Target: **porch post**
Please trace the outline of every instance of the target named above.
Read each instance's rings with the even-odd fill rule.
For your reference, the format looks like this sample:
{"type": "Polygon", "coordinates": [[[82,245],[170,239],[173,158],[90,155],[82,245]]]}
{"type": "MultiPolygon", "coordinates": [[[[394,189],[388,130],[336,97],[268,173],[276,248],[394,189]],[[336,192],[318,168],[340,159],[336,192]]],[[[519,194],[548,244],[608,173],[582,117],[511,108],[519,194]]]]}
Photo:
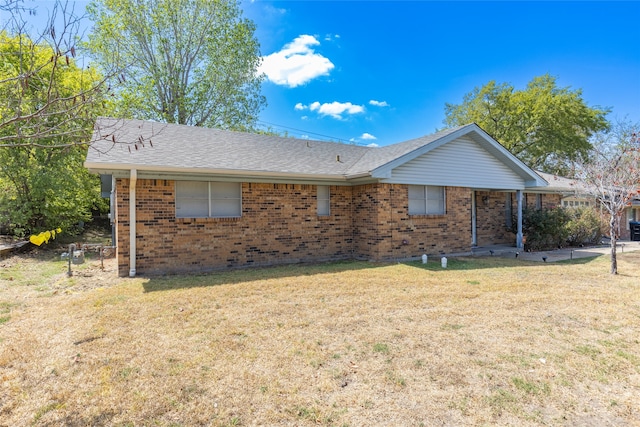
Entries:
{"type": "Polygon", "coordinates": [[[518,249],[523,249],[523,229],[522,231],[523,224],[523,195],[522,190],[516,190],[517,206],[517,226],[516,245],[518,249]]]}

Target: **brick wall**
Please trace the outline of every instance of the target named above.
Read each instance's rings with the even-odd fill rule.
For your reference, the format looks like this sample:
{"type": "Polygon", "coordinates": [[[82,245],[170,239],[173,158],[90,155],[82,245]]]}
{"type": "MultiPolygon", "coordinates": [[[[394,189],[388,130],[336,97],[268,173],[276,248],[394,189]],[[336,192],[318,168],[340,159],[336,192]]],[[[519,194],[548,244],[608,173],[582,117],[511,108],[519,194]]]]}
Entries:
{"type": "MultiPolygon", "coordinates": [[[[138,180],[136,191],[137,204],[136,239],[137,244],[136,271],[140,274],[156,274],[166,272],[205,271],[232,267],[346,259],[352,258],[351,187],[331,186],[331,215],[324,217],[317,216],[317,190],[315,185],[283,184],[262,184],[242,183],[242,218],[175,218],[175,181],[155,180],[138,180]]],[[[127,220],[129,209],[129,180],[118,179],[117,183],[118,253],[120,275],[129,275],[129,224],[127,220]]]]}
{"type": "MultiPolygon", "coordinates": [[[[478,246],[494,245],[496,244],[515,245],[516,238],[514,233],[510,232],[507,228],[507,213],[506,209],[507,193],[482,191],[476,191],[476,237],[478,246]]],[[[515,193],[512,193],[512,211],[515,215],[517,209],[515,193]]]]}
{"type": "MultiPolygon", "coordinates": [[[[511,210],[515,217],[517,210],[517,201],[515,193],[476,191],[477,235],[477,245],[482,246],[497,244],[511,244],[515,245],[516,235],[507,229],[507,216],[506,207],[507,195],[510,194],[512,207],[511,210]]],[[[561,195],[557,194],[541,194],[541,206],[545,209],[552,208],[560,205],[561,199],[561,195]]],[[[525,193],[523,196],[523,208],[535,209],[537,204],[537,195],[533,193],[525,193]]]]}
{"type": "Polygon", "coordinates": [[[359,259],[380,260],[393,260],[419,257],[423,254],[433,255],[470,250],[471,239],[470,206],[470,189],[446,187],[446,215],[410,216],[408,212],[408,189],[407,185],[387,184],[373,184],[354,187],[354,257],[359,259]]]}
{"type": "MultiPolygon", "coordinates": [[[[424,253],[431,255],[468,251],[471,246],[471,190],[467,188],[446,187],[446,215],[408,216],[408,190],[406,185],[388,184],[373,184],[357,186],[330,186],[331,212],[329,216],[317,216],[317,189],[315,185],[242,183],[242,218],[175,218],[175,182],[170,180],[137,180],[136,273],[144,275],[170,272],[201,271],[239,267],[349,259],[392,260],[419,257],[424,253]]],[[[476,192],[478,244],[515,243],[515,238],[505,227],[505,193],[476,192]]],[[[129,275],[129,179],[116,179],[116,210],[119,275],[129,275]]]]}

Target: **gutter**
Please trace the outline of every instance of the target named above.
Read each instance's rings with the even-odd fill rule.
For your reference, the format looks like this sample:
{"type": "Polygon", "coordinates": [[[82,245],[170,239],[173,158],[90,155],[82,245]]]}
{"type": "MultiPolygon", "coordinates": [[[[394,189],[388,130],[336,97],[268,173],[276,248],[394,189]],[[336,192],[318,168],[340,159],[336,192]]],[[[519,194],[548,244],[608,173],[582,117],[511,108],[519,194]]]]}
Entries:
{"type": "Polygon", "coordinates": [[[344,175],[340,174],[319,174],[287,172],[277,172],[246,170],[222,169],[189,168],[171,167],[166,167],[160,168],[153,166],[85,162],[84,166],[88,169],[90,173],[104,174],[104,173],[117,175],[121,177],[120,173],[126,174],[130,170],[136,170],[140,172],[140,175],[173,176],[177,175],[210,177],[216,176],[232,178],[259,179],[287,179],[311,181],[340,181],[345,182],[349,179],[344,175]]]}
{"type": "Polygon", "coordinates": [[[130,266],[129,277],[133,278],[136,274],[136,193],[137,173],[136,169],[130,169],[129,196],[129,210],[130,232],[130,266]]]}

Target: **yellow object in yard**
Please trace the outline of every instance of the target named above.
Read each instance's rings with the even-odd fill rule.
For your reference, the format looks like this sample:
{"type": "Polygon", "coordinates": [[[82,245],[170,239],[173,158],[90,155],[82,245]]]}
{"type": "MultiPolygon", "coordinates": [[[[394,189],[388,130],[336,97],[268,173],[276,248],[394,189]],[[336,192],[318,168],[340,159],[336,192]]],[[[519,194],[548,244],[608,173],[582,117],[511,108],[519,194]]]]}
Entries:
{"type": "Polygon", "coordinates": [[[49,243],[49,240],[55,239],[56,235],[63,231],[59,228],[55,229],[46,231],[40,233],[36,235],[30,235],[29,241],[33,244],[39,246],[43,243],[49,243]]]}

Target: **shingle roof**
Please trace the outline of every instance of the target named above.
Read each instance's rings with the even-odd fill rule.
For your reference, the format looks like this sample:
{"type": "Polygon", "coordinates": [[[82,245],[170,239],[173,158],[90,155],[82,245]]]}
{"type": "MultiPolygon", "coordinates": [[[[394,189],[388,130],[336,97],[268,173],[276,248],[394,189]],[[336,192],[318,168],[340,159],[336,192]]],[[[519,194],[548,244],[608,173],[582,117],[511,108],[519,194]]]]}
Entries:
{"type": "Polygon", "coordinates": [[[543,190],[547,191],[565,193],[575,193],[580,191],[583,184],[582,184],[577,180],[564,177],[557,175],[547,173],[540,171],[534,171],[539,175],[546,181],[548,182],[548,186],[543,187],[543,190]]]}
{"type": "Polygon", "coordinates": [[[367,147],[338,143],[290,138],[268,135],[237,132],[215,129],[144,121],[101,118],[96,123],[94,138],[95,142],[89,150],[85,164],[89,169],[103,173],[114,173],[104,171],[127,171],[131,169],[158,173],[235,175],[330,180],[347,180],[357,178],[374,178],[373,171],[394,167],[450,140],[465,135],[469,135],[483,144],[487,150],[528,180],[544,183],[537,175],[487,135],[475,124],[466,125],[403,142],[382,147],[367,147]]]}
{"type": "Polygon", "coordinates": [[[146,169],[171,170],[187,169],[201,172],[232,170],[269,173],[315,175],[343,175],[361,159],[370,148],[338,143],[315,141],[180,125],[149,122],[137,120],[117,120],[104,118],[97,121],[94,136],[95,142],[89,151],[86,161],[87,166],[117,167],[127,165],[146,169]]]}

